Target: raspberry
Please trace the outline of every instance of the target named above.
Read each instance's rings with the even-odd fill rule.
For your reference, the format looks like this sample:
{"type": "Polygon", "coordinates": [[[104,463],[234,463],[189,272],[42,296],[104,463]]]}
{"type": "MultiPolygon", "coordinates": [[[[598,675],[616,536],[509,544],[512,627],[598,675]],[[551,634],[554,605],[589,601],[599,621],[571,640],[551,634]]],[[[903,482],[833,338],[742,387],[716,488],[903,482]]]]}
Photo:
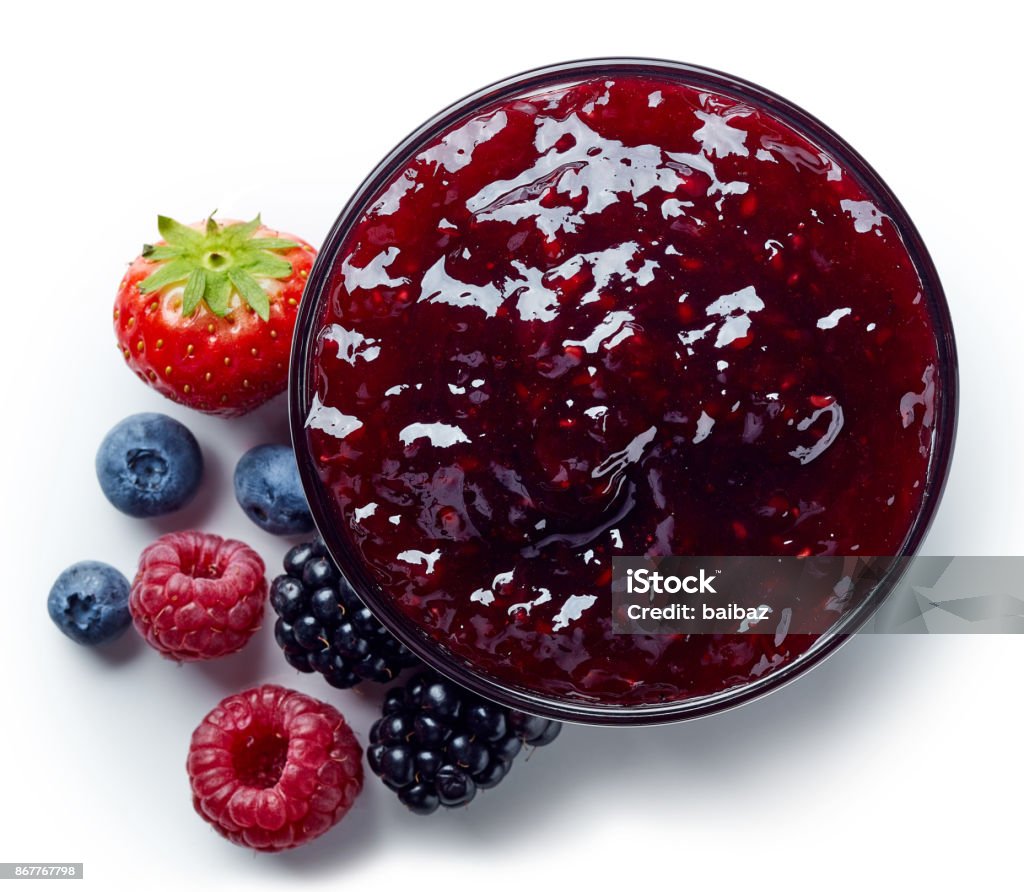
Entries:
{"type": "Polygon", "coordinates": [[[266,851],[277,851],[297,847],[325,833],[347,813],[363,786],[362,749],[342,715],[333,707],[304,694],[275,685],[265,685],[225,698],[205,717],[192,735],[187,765],[196,811],[226,838],[239,845],[266,851]]]}
{"type": "Polygon", "coordinates": [[[512,710],[483,699],[429,670],[412,677],[405,685],[390,689],[385,697],[381,718],[372,726],[367,757],[370,767],[412,812],[424,815],[434,812],[439,806],[454,807],[466,804],[474,798],[478,789],[494,788],[504,778],[523,745],[543,746],[553,741],[561,731],[561,723],[512,710]]]}
{"type": "Polygon", "coordinates": [[[149,644],[166,656],[181,661],[210,659],[232,653],[242,648],[261,625],[267,589],[264,563],[252,549],[240,542],[194,531],[165,534],[143,551],[130,594],[129,607],[135,626],[149,644]]]}

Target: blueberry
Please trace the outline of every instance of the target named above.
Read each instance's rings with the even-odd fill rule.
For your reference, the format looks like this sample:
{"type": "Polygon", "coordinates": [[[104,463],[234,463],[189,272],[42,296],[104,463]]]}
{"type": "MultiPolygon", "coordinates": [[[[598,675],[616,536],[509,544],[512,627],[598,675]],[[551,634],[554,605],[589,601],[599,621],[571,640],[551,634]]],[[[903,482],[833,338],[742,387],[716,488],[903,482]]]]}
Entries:
{"type": "Polygon", "coordinates": [[[131,621],[128,606],[130,586],[124,575],[110,565],[94,561],[83,561],[70,566],[57,578],[48,595],[48,609],[50,617],[62,632],[77,643],[85,645],[97,645],[113,640],[123,633],[131,621]]]}
{"type": "Polygon", "coordinates": [[[188,503],[197,492],[203,473],[202,453],[194,436],[184,425],[165,415],[157,413],[141,413],[124,418],[105,436],[98,450],[95,463],[98,480],[107,499],[119,510],[133,517],[152,517],[176,511],[188,503]]]}
{"type": "Polygon", "coordinates": [[[313,529],[313,521],[303,492],[293,451],[289,446],[268,444],[255,447],[244,454],[237,464],[234,474],[234,488],[237,501],[249,518],[265,531],[280,535],[290,535],[308,532],[313,529]]]}

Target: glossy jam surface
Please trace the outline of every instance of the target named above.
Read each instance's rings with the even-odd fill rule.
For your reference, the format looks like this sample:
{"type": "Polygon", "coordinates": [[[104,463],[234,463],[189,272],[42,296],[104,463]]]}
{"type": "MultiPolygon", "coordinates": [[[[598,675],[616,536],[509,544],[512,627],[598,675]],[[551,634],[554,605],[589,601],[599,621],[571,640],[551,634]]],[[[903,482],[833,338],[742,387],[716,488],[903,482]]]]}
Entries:
{"type": "Polygon", "coordinates": [[[335,257],[309,353],[308,444],[342,534],[365,571],[413,623],[464,662],[506,684],[569,701],[622,705],[674,701],[717,692],[776,671],[814,643],[810,636],[616,636],[610,629],[611,558],[617,554],[892,554],[900,552],[923,502],[940,388],[935,330],[917,272],[895,226],[850,172],[765,109],[663,77],[626,74],[570,81],[480,107],[408,159],[368,203],[335,257]]]}

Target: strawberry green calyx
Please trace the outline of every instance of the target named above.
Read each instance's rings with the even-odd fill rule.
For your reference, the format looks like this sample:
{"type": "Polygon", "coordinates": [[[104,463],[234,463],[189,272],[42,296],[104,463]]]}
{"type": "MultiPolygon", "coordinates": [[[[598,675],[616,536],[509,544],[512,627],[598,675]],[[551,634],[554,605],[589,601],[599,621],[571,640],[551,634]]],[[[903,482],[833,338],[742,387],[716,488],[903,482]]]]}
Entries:
{"type": "Polygon", "coordinates": [[[139,291],[145,294],[184,282],[182,314],[189,317],[202,302],[215,316],[224,317],[231,308],[231,297],[234,292],[265,321],[269,320],[270,305],[269,296],[260,283],[261,279],[285,279],[292,275],[292,265],[276,253],[298,247],[296,242],[280,238],[253,237],[262,224],[259,215],[251,221],[219,226],[211,216],[206,220],[205,231],[200,231],[163,216],[158,216],[158,229],[166,244],[144,246],[142,257],[162,264],[138,285],[139,291]]]}

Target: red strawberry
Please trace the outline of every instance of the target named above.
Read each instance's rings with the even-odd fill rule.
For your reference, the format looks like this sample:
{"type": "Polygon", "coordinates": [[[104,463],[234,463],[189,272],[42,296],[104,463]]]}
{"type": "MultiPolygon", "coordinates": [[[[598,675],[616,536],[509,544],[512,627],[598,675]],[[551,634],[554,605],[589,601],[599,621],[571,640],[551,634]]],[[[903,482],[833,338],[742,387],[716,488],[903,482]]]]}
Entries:
{"type": "Polygon", "coordinates": [[[253,221],[218,224],[212,218],[188,227],[161,215],[157,224],[164,241],[144,247],[142,254],[131,264],[119,287],[114,308],[114,328],[125,360],[141,379],[172,400],[210,414],[237,416],[252,410],[286,388],[291,339],[299,303],[316,251],[305,241],[264,227],[258,216],[253,221]]]}

